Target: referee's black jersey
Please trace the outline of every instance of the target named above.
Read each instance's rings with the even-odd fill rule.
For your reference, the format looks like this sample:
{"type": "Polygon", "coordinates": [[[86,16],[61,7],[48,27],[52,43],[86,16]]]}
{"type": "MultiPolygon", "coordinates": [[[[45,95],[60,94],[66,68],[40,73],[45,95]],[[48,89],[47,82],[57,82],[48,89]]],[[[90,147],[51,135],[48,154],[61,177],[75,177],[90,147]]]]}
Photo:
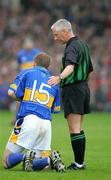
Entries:
{"type": "Polygon", "coordinates": [[[93,71],[93,66],[92,64],[89,50],[88,45],[77,37],[73,37],[67,42],[66,46],[63,59],[62,58],[62,62],[61,73],[64,70],[67,65],[73,65],[74,63],[74,70],[68,77],[61,81],[61,87],[62,87],[68,84],[72,84],[81,81],[87,81],[89,73],[92,71],[93,71]]]}

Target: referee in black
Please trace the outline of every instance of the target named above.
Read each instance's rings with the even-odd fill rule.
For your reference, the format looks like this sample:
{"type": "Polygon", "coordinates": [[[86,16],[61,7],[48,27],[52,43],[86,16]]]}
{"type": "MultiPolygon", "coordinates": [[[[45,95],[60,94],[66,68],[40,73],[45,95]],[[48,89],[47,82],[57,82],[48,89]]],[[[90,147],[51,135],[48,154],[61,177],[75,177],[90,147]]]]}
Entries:
{"type": "Polygon", "coordinates": [[[70,22],[65,19],[60,19],[54,23],[51,27],[51,29],[53,34],[54,40],[66,45],[64,52],[64,55],[62,60],[61,69],[61,74],[58,76],[52,76],[49,81],[49,85],[53,85],[59,83],[60,83],[62,90],[62,99],[64,111],[64,115],[67,120],[68,124],[72,148],[74,155],[74,160],[72,160],[72,162],[68,167],[68,169],[76,170],[79,169],[85,169],[86,166],[84,161],[85,149],[86,140],[84,131],[82,127],[83,120],[84,114],[86,114],[90,113],[90,91],[88,86],[88,82],[89,74],[93,71],[93,67],[91,62],[90,53],[88,46],[85,42],[84,42],[73,32],[72,27],[70,22]]]}

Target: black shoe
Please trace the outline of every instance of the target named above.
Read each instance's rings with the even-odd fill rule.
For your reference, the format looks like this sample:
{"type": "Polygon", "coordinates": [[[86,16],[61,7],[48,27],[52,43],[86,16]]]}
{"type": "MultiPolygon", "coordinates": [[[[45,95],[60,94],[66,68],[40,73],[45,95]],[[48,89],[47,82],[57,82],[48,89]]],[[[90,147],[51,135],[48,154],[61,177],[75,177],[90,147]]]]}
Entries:
{"type": "Polygon", "coordinates": [[[32,162],[35,157],[35,154],[37,154],[33,151],[27,151],[27,152],[24,159],[23,164],[23,170],[26,171],[33,171],[32,166],[32,162]]]}
{"type": "Polygon", "coordinates": [[[77,163],[72,163],[66,168],[69,170],[81,170],[86,168],[86,166],[84,162],[82,165],[77,165],[77,163]]]}
{"type": "Polygon", "coordinates": [[[51,158],[50,156],[51,160],[51,168],[56,170],[58,172],[65,172],[66,170],[66,168],[63,162],[62,161],[62,160],[58,151],[53,151],[51,154],[51,158]]]}

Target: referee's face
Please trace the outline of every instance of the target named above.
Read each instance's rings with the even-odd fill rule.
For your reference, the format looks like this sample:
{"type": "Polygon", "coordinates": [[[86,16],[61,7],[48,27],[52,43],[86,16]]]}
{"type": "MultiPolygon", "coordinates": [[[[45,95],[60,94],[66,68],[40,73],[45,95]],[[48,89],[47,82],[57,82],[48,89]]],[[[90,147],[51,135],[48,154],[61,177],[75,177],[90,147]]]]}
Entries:
{"type": "Polygon", "coordinates": [[[62,30],[60,31],[52,30],[53,36],[55,41],[57,41],[63,44],[65,44],[66,43],[65,38],[64,30],[63,32],[62,30]]]}

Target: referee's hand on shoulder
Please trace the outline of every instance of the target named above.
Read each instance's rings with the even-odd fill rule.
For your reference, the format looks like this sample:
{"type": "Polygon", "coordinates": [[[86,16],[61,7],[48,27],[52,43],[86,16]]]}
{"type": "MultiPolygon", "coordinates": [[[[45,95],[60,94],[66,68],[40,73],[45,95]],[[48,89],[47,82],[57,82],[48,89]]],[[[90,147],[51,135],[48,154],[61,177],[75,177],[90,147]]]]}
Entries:
{"type": "Polygon", "coordinates": [[[60,78],[59,76],[51,76],[48,81],[48,84],[51,86],[59,84],[61,79],[60,78]]]}

